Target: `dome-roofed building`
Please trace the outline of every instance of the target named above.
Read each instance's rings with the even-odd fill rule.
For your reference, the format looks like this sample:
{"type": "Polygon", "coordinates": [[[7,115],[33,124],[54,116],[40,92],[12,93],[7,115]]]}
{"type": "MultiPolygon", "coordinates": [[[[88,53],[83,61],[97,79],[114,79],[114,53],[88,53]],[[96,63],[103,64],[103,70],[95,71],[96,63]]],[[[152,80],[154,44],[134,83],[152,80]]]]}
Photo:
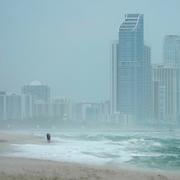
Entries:
{"type": "Polygon", "coordinates": [[[31,84],[28,85],[35,86],[39,86],[43,85],[40,81],[36,80],[33,81],[29,83],[31,84]]]}
{"type": "Polygon", "coordinates": [[[24,85],[22,88],[22,92],[23,94],[32,96],[33,101],[40,101],[38,100],[42,101],[47,102],[50,100],[50,87],[46,85],[43,85],[40,81],[36,80],[32,81],[29,85],[24,85]]]}

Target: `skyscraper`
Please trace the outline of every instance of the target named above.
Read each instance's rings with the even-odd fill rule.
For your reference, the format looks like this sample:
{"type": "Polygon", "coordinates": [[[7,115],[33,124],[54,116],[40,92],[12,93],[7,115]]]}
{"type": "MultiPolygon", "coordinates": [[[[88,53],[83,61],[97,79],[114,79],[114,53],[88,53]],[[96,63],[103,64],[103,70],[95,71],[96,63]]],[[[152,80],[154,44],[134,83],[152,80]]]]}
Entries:
{"type": "Polygon", "coordinates": [[[179,84],[179,77],[180,73],[179,68],[173,65],[166,65],[162,64],[164,65],[154,65],[153,68],[153,110],[155,119],[164,121],[167,120],[167,122],[171,123],[176,121],[179,112],[178,108],[179,104],[178,96],[179,96],[178,90],[179,84]]]}
{"type": "MultiPolygon", "coordinates": [[[[175,113],[176,111],[176,115],[174,118],[178,117],[179,120],[180,116],[180,73],[179,75],[180,69],[180,35],[166,35],[164,39],[163,52],[163,61],[166,66],[169,66],[169,70],[171,68],[176,69],[177,73],[176,72],[173,78],[177,81],[177,83],[175,87],[173,85],[173,91],[171,94],[173,93],[173,96],[171,96],[176,98],[177,99],[172,102],[176,102],[176,106],[172,106],[172,107],[176,108],[171,110],[172,111],[175,113]]],[[[173,75],[169,74],[166,76],[170,77],[173,75]]],[[[169,100],[170,106],[171,104],[171,102],[169,100]]],[[[172,81],[174,80],[172,79],[171,79],[172,81]]]]}
{"type": "Polygon", "coordinates": [[[134,116],[138,120],[142,119],[146,116],[147,108],[147,94],[146,90],[150,84],[150,49],[146,46],[144,48],[144,31],[143,14],[126,14],[124,22],[120,25],[119,32],[119,37],[118,44],[114,45],[112,54],[113,59],[112,66],[112,78],[113,86],[112,90],[114,94],[112,98],[113,100],[113,105],[117,111],[129,115],[134,116]]]}
{"type": "Polygon", "coordinates": [[[163,56],[164,64],[169,65],[178,65],[180,68],[180,36],[178,35],[167,35],[167,37],[166,35],[164,39],[163,52],[163,56]]]}

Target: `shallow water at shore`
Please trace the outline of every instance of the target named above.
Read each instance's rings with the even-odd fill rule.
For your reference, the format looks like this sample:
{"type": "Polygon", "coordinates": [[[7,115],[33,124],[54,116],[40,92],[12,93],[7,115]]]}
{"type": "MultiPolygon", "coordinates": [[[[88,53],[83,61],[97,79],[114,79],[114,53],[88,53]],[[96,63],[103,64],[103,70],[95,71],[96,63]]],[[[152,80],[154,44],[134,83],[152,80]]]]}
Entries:
{"type": "MultiPolygon", "coordinates": [[[[113,165],[117,167],[122,165],[122,164],[134,167],[162,169],[172,170],[176,170],[180,169],[180,133],[176,131],[170,132],[114,132],[91,132],[87,133],[67,132],[61,133],[55,132],[51,132],[52,136],[52,143],[36,144],[32,143],[24,144],[12,144],[13,151],[5,154],[7,155],[19,157],[26,157],[30,158],[52,160],[57,161],[74,162],[90,164],[105,165],[113,165]]],[[[36,134],[39,136],[45,135],[45,131],[41,131],[36,134]]]]}

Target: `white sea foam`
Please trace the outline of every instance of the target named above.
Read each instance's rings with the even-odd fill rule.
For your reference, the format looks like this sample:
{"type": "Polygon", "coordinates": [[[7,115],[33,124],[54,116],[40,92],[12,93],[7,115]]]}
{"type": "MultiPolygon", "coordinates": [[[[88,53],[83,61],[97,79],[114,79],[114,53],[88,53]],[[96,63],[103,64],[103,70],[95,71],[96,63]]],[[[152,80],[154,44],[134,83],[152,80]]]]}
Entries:
{"type": "Polygon", "coordinates": [[[178,163],[175,163],[173,160],[168,159],[167,163],[164,163],[165,158],[174,157],[177,159],[177,162],[180,160],[180,152],[178,148],[180,144],[180,138],[176,137],[175,139],[170,135],[167,139],[162,135],[157,137],[149,135],[146,133],[143,137],[143,134],[110,134],[112,133],[104,134],[93,133],[87,134],[75,133],[65,134],[56,134],[53,138],[53,142],[49,144],[16,144],[12,145],[16,151],[15,151],[10,155],[21,157],[25,157],[58,161],[75,162],[95,164],[110,164],[108,163],[123,164],[121,163],[140,165],[145,163],[146,166],[150,165],[155,167],[159,167],[168,166],[168,162],[171,165],[178,166],[178,163]]]}

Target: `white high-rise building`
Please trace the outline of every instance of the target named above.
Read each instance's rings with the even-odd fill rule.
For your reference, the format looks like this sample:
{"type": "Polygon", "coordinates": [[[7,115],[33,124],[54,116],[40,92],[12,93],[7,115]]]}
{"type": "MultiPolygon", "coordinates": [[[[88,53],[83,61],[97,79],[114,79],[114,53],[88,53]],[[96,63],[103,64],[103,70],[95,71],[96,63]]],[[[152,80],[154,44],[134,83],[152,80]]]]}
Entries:
{"type": "Polygon", "coordinates": [[[32,96],[28,95],[21,95],[22,107],[22,119],[27,119],[25,120],[30,119],[32,119],[32,104],[33,106],[32,101],[32,96]]]}
{"type": "Polygon", "coordinates": [[[153,76],[152,74],[153,82],[153,110],[155,119],[164,121],[165,120],[169,121],[170,122],[175,122],[177,119],[179,111],[178,112],[179,100],[179,94],[178,90],[179,84],[178,78],[180,74],[179,68],[175,66],[167,65],[154,65],[153,68],[153,76]]]}
{"type": "Polygon", "coordinates": [[[164,64],[169,65],[178,65],[180,68],[180,36],[178,35],[167,35],[167,37],[166,35],[164,39],[163,52],[163,58],[164,64]]]}
{"type": "Polygon", "coordinates": [[[26,102],[26,108],[25,108],[27,115],[31,117],[31,113],[33,118],[48,117],[49,115],[50,97],[50,87],[46,85],[45,85],[40,82],[36,80],[37,81],[33,81],[29,84],[22,87],[22,94],[27,97],[25,98],[26,102]],[[29,102],[29,106],[28,104],[29,102]]]}
{"type": "Polygon", "coordinates": [[[50,87],[46,85],[43,85],[41,82],[37,81],[32,81],[30,84],[26,85],[25,84],[22,88],[22,94],[29,95],[33,98],[33,102],[38,101],[40,101],[49,102],[50,98],[50,87]]]}
{"type": "MultiPolygon", "coordinates": [[[[170,66],[174,66],[179,69],[177,70],[180,71],[180,35],[166,35],[164,39],[163,52],[163,61],[165,65],[170,66]]],[[[176,79],[178,83],[177,84],[177,88],[172,91],[177,92],[177,108],[178,120],[180,117],[179,113],[180,111],[180,76],[178,73],[176,79]]]]}
{"type": "Polygon", "coordinates": [[[65,98],[57,98],[52,101],[51,108],[51,116],[57,120],[61,121],[68,122],[72,120],[73,109],[72,100],[73,99],[69,98],[63,97],[65,98]]]}
{"type": "Polygon", "coordinates": [[[6,119],[9,120],[21,120],[22,118],[22,106],[21,95],[16,94],[12,93],[14,94],[7,94],[6,97],[6,119]]]}

